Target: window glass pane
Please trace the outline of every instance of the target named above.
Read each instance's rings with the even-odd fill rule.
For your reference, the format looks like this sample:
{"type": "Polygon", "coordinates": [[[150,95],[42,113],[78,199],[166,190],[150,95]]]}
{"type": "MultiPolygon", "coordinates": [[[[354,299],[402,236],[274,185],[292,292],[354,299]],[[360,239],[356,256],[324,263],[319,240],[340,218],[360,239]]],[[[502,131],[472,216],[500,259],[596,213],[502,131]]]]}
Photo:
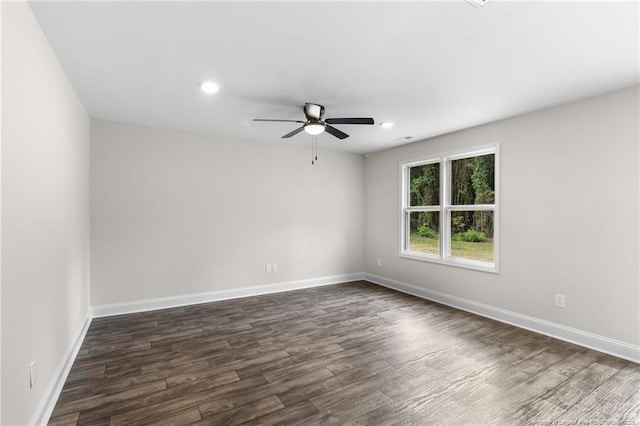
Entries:
{"type": "Polygon", "coordinates": [[[412,251],[439,255],[439,212],[409,212],[409,240],[408,249],[412,251]]]}
{"type": "Polygon", "coordinates": [[[490,204],[495,204],[495,154],[484,155],[456,160],[451,160],[451,205],[457,205],[490,204]]]}
{"type": "Polygon", "coordinates": [[[433,163],[409,168],[409,174],[410,178],[409,183],[410,206],[430,206],[439,205],[440,201],[439,193],[440,183],[440,163],[433,163]]]}
{"type": "Polygon", "coordinates": [[[450,220],[451,234],[451,256],[460,258],[490,262],[494,260],[493,249],[494,211],[452,211],[450,220]]]}

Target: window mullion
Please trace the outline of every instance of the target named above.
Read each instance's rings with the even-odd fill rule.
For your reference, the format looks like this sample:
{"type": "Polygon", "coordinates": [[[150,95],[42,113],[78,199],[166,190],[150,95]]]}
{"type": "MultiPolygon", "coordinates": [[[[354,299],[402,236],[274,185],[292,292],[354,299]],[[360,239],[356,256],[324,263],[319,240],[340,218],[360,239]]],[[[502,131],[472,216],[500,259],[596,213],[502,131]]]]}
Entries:
{"type": "Polygon", "coordinates": [[[472,204],[468,205],[458,205],[448,206],[449,211],[491,211],[495,210],[495,204],[472,204]]]}
{"type": "Polygon", "coordinates": [[[449,162],[446,158],[441,160],[441,194],[440,199],[441,203],[440,210],[440,259],[446,259],[449,255],[450,250],[449,233],[449,222],[448,218],[449,212],[447,208],[450,202],[450,194],[451,176],[449,162]]]}
{"type": "Polygon", "coordinates": [[[415,206],[407,207],[403,210],[406,212],[439,212],[440,210],[440,206],[438,205],[434,205],[436,206],[415,206]]]}

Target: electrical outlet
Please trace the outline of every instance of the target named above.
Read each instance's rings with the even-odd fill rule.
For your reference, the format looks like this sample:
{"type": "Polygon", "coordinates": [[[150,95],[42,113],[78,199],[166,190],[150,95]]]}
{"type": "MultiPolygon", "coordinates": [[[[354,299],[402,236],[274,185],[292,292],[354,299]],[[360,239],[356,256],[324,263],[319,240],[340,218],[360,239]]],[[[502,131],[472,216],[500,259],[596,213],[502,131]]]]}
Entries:
{"type": "Polygon", "coordinates": [[[382,260],[379,258],[378,257],[376,262],[377,266],[381,267],[382,265],[382,260]]]}
{"type": "Polygon", "coordinates": [[[30,388],[34,387],[37,381],[37,361],[35,358],[30,364],[30,374],[29,378],[30,380],[29,384],[30,388]]]}
{"type": "Polygon", "coordinates": [[[561,294],[555,294],[555,306],[559,308],[565,308],[565,296],[561,294]]]}
{"type": "Polygon", "coordinates": [[[272,272],[274,273],[278,272],[278,265],[276,264],[272,264],[272,272]]]}
{"type": "Polygon", "coordinates": [[[267,264],[266,267],[266,273],[272,273],[272,266],[271,264],[267,264]]]}

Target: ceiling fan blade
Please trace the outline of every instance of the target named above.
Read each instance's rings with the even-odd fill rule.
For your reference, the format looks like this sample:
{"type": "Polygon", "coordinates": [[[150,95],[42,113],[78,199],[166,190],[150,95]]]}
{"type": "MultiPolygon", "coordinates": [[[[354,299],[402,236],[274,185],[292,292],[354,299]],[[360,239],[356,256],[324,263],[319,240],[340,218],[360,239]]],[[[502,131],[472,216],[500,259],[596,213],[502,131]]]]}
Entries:
{"type": "Polygon", "coordinates": [[[283,136],[281,137],[284,138],[289,138],[303,131],[304,127],[305,126],[302,126],[298,128],[283,136]]]}
{"type": "Polygon", "coordinates": [[[355,124],[374,125],[374,118],[329,118],[324,121],[330,124],[355,124]]]}
{"type": "Polygon", "coordinates": [[[305,123],[304,121],[298,120],[294,120],[276,119],[253,119],[253,121],[262,122],[290,122],[301,123],[305,123]]]}
{"type": "Polygon", "coordinates": [[[348,137],[349,137],[349,135],[341,131],[330,125],[326,124],[325,125],[325,130],[332,135],[340,139],[344,139],[348,137]]]}

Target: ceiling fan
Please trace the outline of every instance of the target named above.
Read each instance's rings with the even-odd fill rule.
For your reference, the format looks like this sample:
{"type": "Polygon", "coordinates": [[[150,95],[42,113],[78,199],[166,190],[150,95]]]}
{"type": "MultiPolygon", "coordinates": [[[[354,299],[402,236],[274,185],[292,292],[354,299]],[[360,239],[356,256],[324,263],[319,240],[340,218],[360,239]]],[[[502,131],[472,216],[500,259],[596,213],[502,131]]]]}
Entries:
{"type": "Polygon", "coordinates": [[[325,110],[324,106],[318,104],[306,103],[303,108],[307,121],[295,120],[271,119],[253,119],[253,121],[282,122],[289,122],[300,123],[303,125],[281,137],[284,138],[289,138],[299,133],[304,130],[307,134],[318,135],[325,131],[330,134],[340,139],[344,139],[350,136],[331,125],[334,124],[357,124],[374,125],[374,118],[331,118],[323,119],[325,110]]]}

